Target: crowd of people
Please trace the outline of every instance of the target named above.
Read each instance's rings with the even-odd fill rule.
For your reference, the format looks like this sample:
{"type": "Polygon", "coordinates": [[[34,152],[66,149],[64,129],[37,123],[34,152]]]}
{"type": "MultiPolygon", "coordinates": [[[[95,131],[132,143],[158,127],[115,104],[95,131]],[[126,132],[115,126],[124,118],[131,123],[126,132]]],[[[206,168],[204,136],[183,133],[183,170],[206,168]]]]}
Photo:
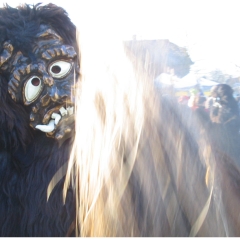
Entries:
{"type": "Polygon", "coordinates": [[[185,107],[191,109],[194,114],[196,114],[201,123],[208,132],[212,138],[212,142],[219,148],[223,150],[226,154],[234,159],[237,164],[240,164],[240,150],[239,146],[240,142],[240,138],[239,134],[240,128],[240,116],[238,102],[233,95],[233,91],[232,87],[227,84],[219,84],[212,87],[210,91],[210,95],[206,96],[199,91],[195,90],[191,90],[191,96],[180,96],[178,99],[178,103],[185,107]]]}

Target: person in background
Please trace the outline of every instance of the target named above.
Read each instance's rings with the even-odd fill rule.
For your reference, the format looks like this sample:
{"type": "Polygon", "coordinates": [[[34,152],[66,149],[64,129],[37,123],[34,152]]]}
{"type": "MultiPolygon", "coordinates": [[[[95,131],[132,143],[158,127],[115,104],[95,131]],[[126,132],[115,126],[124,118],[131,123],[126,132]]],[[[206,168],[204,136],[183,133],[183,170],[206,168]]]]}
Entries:
{"type": "Polygon", "coordinates": [[[225,151],[228,155],[232,157],[240,166],[240,147],[239,149],[240,139],[239,133],[240,127],[240,120],[238,103],[233,96],[233,89],[229,85],[225,84],[220,84],[215,86],[211,90],[211,94],[209,102],[209,109],[210,117],[212,124],[212,139],[216,147],[218,147],[225,151]]]}
{"type": "Polygon", "coordinates": [[[191,95],[188,101],[188,107],[193,108],[191,107],[195,107],[194,106],[195,97],[199,95],[199,94],[197,89],[191,89],[190,91],[190,95],[191,95]]]}
{"type": "Polygon", "coordinates": [[[188,105],[188,101],[190,97],[185,95],[181,96],[179,96],[178,101],[179,104],[188,105]]]}

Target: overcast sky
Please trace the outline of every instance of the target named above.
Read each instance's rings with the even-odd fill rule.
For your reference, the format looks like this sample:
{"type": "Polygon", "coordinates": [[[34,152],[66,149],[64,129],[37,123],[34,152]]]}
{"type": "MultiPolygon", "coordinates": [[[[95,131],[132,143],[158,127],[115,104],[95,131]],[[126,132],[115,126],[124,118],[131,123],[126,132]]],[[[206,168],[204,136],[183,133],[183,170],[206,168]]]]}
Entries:
{"type": "MultiPolygon", "coordinates": [[[[89,29],[95,37],[104,37],[104,30],[113,35],[123,39],[131,39],[133,35],[137,35],[137,39],[167,39],[176,44],[187,48],[191,58],[195,63],[193,69],[200,69],[204,72],[208,72],[218,68],[224,72],[229,74],[240,75],[240,41],[239,26],[240,22],[239,5],[239,0],[146,0],[123,0],[119,1],[115,0],[53,0],[51,1],[42,1],[40,2],[47,3],[52,2],[65,8],[73,22],[81,28],[85,27],[89,29]]],[[[14,7],[20,3],[25,3],[19,0],[8,0],[7,3],[14,7]]],[[[25,2],[31,4],[35,4],[40,1],[27,0],[25,2]]]]}

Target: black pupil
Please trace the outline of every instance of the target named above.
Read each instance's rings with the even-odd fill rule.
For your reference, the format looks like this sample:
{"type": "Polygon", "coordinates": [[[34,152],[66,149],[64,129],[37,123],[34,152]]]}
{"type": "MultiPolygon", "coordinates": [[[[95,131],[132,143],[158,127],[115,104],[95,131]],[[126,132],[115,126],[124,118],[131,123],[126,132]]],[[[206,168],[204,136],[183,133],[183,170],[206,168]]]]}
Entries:
{"type": "Polygon", "coordinates": [[[33,78],[31,81],[32,85],[37,86],[39,86],[40,82],[41,81],[37,78],[33,78]]]}
{"type": "Polygon", "coordinates": [[[51,69],[52,72],[56,74],[61,72],[61,68],[58,66],[53,66],[51,69]]]}

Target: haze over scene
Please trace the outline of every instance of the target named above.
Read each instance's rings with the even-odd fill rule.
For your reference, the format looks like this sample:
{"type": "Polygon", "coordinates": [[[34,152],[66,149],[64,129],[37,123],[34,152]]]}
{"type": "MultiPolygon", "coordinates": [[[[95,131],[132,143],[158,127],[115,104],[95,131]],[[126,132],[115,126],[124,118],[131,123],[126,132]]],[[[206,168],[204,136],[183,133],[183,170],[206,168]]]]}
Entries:
{"type": "MultiPolygon", "coordinates": [[[[239,0],[214,0],[210,1],[204,0],[128,0],[117,1],[105,0],[99,1],[87,0],[61,0],[44,1],[43,4],[51,2],[64,8],[68,12],[70,17],[75,24],[81,28],[85,28],[92,32],[92,36],[97,39],[105,36],[128,40],[130,40],[135,34],[137,39],[167,39],[181,47],[186,47],[191,59],[195,64],[191,67],[192,71],[198,71],[203,75],[218,69],[225,73],[235,77],[240,76],[240,36],[239,31],[240,15],[238,11],[239,0]]],[[[35,0],[27,0],[23,2],[20,0],[10,0],[6,1],[13,8],[22,3],[35,4],[39,2],[35,0]]]]}

